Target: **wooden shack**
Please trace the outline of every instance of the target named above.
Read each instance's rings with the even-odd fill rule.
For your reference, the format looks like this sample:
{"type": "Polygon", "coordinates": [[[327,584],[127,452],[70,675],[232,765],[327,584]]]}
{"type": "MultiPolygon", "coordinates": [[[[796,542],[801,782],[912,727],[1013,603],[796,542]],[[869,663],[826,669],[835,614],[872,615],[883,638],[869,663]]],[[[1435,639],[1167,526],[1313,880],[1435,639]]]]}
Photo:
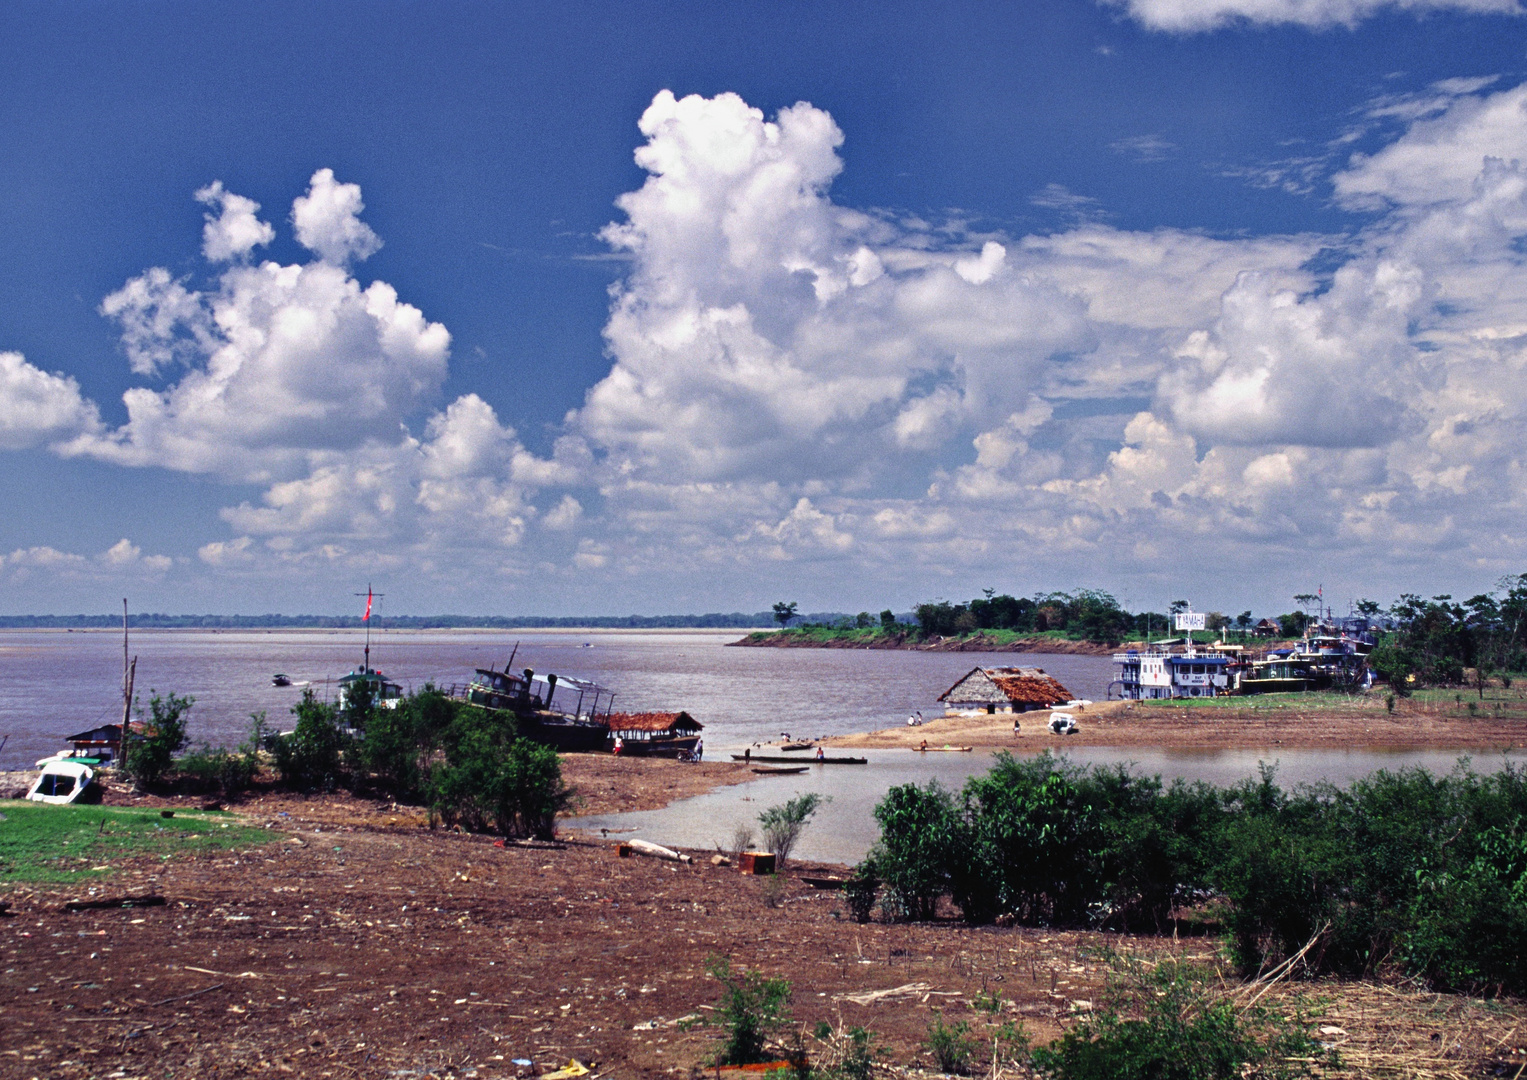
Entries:
{"type": "Polygon", "coordinates": [[[987,669],[976,667],[937,698],[946,704],[946,711],[950,714],[979,710],[989,714],[1023,712],[1045,709],[1074,699],[1074,695],[1040,667],[1008,667],[987,669]]]}
{"type": "MultiPolygon", "coordinates": [[[[121,736],[121,724],[107,724],[65,737],[72,746],[75,757],[93,757],[104,761],[113,760],[120,748],[121,736]]],[[[137,730],[138,726],[135,722],[133,730],[137,730]]]]}

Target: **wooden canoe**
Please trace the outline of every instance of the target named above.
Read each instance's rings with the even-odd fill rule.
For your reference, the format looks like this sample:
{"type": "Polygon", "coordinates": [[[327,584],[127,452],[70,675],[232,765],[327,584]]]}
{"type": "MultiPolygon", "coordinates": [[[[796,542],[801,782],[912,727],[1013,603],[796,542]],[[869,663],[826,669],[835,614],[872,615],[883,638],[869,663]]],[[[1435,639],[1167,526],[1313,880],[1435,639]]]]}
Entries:
{"type": "Polygon", "coordinates": [[[952,746],[947,745],[935,747],[931,746],[927,747],[918,747],[910,748],[917,752],[972,752],[974,748],[971,746],[952,746]]]}
{"type": "Polygon", "coordinates": [[[799,774],[807,772],[809,767],[804,765],[795,767],[781,766],[768,766],[754,767],[751,772],[762,775],[778,775],[799,774]]]}
{"type": "MultiPolygon", "coordinates": [[[[743,754],[732,754],[730,759],[741,762],[747,761],[763,763],[800,764],[802,760],[798,757],[788,757],[781,755],[766,755],[754,754],[749,757],[743,754]]],[[[868,763],[868,759],[863,757],[826,757],[818,759],[811,759],[811,764],[853,764],[860,765],[868,763]]]]}

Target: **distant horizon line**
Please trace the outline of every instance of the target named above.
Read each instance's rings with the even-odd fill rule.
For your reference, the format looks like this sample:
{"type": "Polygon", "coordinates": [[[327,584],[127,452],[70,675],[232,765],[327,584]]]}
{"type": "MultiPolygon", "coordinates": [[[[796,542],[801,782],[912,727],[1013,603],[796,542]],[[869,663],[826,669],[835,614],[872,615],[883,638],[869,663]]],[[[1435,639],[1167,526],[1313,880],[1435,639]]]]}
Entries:
{"type": "MultiPolygon", "coordinates": [[[[684,628],[761,629],[777,624],[773,611],[739,612],[697,614],[581,616],[488,616],[455,614],[421,615],[373,615],[370,621],[377,628],[406,629],[645,629],[684,628]]],[[[360,615],[286,615],[271,613],[257,615],[177,614],[143,612],[127,615],[128,629],[265,629],[269,628],[364,629],[368,621],[360,615]]],[[[120,629],[124,621],[121,614],[77,614],[63,615],[0,615],[0,629],[120,629]]],[[[852,618],[847,612],[820,612],[797,616],[797,620],[852,618]]]]}

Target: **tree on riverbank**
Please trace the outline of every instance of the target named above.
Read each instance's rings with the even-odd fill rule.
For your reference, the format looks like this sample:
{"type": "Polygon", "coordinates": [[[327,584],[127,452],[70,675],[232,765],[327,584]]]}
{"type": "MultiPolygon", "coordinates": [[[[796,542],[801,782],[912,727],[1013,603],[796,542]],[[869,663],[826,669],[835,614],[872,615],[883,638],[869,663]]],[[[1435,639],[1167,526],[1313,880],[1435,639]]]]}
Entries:
{"type": "MultiPolygon", "coordinates": [[[[473,830],[551,839],[557,816],[565,810],[572,794],[562,781],[560,760],[553,749],[519,736],[514,713],[465,705],[429,685],[384,709],[368,698],[364,681],[351,691],[344,711],[307,690],[292,711],[296,718],[295,730],[284,736],[265,731],[263,713],[258,717],[239,784],[221,783],[226,795],[244,789],[256,767],[257,748],[267,754],[282,787],[301,792],[325,792],[341,788],[429,807],[432,821],[473,830]]],[[[209,782],[220,780],[230,762],[244,765],[247,755],[208,748],[175,763],[181,775],[209,782]]],[[[191,701],[170,696],[168,704],[154,698],[155,715],[189,707],[191,701]]]]}

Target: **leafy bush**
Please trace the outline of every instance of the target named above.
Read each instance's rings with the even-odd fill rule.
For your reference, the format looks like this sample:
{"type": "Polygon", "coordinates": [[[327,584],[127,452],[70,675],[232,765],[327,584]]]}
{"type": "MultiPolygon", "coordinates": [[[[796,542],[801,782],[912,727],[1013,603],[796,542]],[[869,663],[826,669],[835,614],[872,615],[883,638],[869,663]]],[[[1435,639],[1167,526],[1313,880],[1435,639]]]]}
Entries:
{"type": "Polygon", "coordinates": [[[933,1059],[941,1072],[962,1075],[967,1073],[976,1048],[975,1041],[969,1037],[969,1023],[962,1021],[952,1025],[946,1024],[941,1013],[936,1013],[927,1030],[927,1037],[923,1045],[933,1059]]]}
{"type": "Polygon", "coordinates": [[[790,1022],[788,1007],[791,995],[791,984],[781,976],[769,977],[756,970],[733,969],[728,958],[713,956],[706,963],[706,972],[722,984],[722,995],[712,1021],[724,1029],[724,1041],[714,1060],[717,1065],[745,1065],[771,1060],[767,1048],[770,1038],[790,1022]]]}
{"type": "MultiPolygon", "coordinates": [[[[357,745],[359,763],[370,774],[372,782],[395,798],[412,801],[422,795],[429,759],[438,747],[444,734],[455,720],[458,704],[432,685],[426,685],[422,690],[403,699],[395,707],[370,710],[363,724],[363,734],[357,745]]],[[[347,695],[347,704],[356,699],[347,695]]]]}
{"type": "Polygon", "coordinates": [[[1487,991],[1520,994],[1527,990],[1527,840],[1520,817],[1509,830],[1493,827],[1479,838],[1479,853],[1470,863],[1452,871],[1432,872],[1424,869],[1418,876],[1419,889],[1409,912],[1409,928],[1404,937],[1404,951],[1409,968],[1426,976],[1436,989],[1472,993],[1487,991]]]}
{"type": "Polygon", "coordinates": [[[561,782],[559,759],[553,749],[518,737],[512,714],[486,710],[471,706],[458,706],[449,726],[442,735],[443,760],[432,764],[424,787],[433,814],[445,823],[475,830],[493,828],[505,835],[550,839],[554,834],[556,815],[565,808],[571,794],[561,782]]]}
{"type": "Polygon", "coordinates": [[[229,795],[248,790],[256,770],[256,763],[242,754],[205,744],[175,760],[175,769],[181,776],[193,779],[201,788],[215,788],[229,795]]]}
{"type": "Polygon", "coordinates": [[[816,793],[806,793],[783,804],[769,808],[758,816],[766,848],[776,856],[778,868],[782,868],[805,826],[818,808],[828,800],[816,793]]]}
{"type": "Polygon", "coordinates": [[[1527,814],[1527,773],[1511,765],[1484,777],[1463,766],[1443,778],[1421,769],[1376,773],[1341,789],[1325,784],[1281,790],[1271,769],[1226,790],[1138,777],[1121,768],[1075,769],[1046,755],[1022,762],[1000,755],[989,774],[969,780],[960,801],[937,785],[894,787],[874,810],[882,832],[866,863],[886,883],[882,907],[891,917],[931,918],[941,897],[948,895],[971,923],[1006,914],[1025,924],[1165,929],[1179,907],[1214,901],[1236,962],[1249,973],[1302,952],[1302,970],[1361,977],[1390,962],[1443,988],[1508,993],[1527,990],[1527,814]]]}
{"type": "Polygon", "coordinates": [[[194,698],[178,696],[172,692],[162,698],[156,694],[150,699],[150,716],[146,719],[140,718],[141,730],[127,732],[124,760],[125,770],[139,786],[147,786],[158,782],[172,765],[175,756],[186,744],[186,715],[194,704],[194,698]]]}
{"type": "Polygon", "coordinates": [[[217,788],[225,795],[236,795],[249,789],[259,771],[259,754],[266,741],[267,735],[265,713],[261,711],[251,715],[250,736],[235,749],[215,748],[205,744],[175,761],[175,769],[181,775],[192,779],[205,788],[217,788]]]}
{"type": "Polygon", "coordinates": [[[884,905],[894,915],[923,920],[933,919],[939,898],[949,890],[952,868],[960,865],[961,854],[968,846],[964,824],[952,795],[934,780],[925,788],[910,784],[891,788],[873,812],[882,832],[869,857],[886,886],[884,905]]]}
{"type": "Polygon", "coordinates": [[[1295,1025],[1264,1009],[1242,1007],[1229,997],[1208,991],[1203,976],[1177,961],[1167,961],[1151,969],[1129,964],[1111,978],[1107,997],[1100,1009],[1086,1016],[1060,1039],[1031,1053],[1031,1064],[1040,1075],[1055,1080],[1122,1080],[1127,1077],[1156,1080],[1278,1080],[1311,1074],[1310,1063],[1322,1057],[1319,1045],[1295,1025]]]}
{"type": "Polygon", "coordinates": [[[968,855],[951,866],[951,887],[967,921],[986,922],[1001,911],[1013,912],[1021,922],[1044,924],[1081,923],[1100,892],[1096,855],[1103,844],[1093,808],[1077,783],[1078,772],[1065,768],[1048,754],[1024,762],[1003,753],[989,774],[968,781],[965,797],[971,836],[968,855]]]}
{"type": "Polygon", "coordinates": [[[270,744],[275,766],[284,784],[299,791],[333,790],[344,777],[344,755],[352,740],[342,724],[338,708],[333,704],[320,701],[311,689],[304,689],[301,700],[291,710],[298,719],[294,729],[288,736],[271,738],[270,744]]]}

